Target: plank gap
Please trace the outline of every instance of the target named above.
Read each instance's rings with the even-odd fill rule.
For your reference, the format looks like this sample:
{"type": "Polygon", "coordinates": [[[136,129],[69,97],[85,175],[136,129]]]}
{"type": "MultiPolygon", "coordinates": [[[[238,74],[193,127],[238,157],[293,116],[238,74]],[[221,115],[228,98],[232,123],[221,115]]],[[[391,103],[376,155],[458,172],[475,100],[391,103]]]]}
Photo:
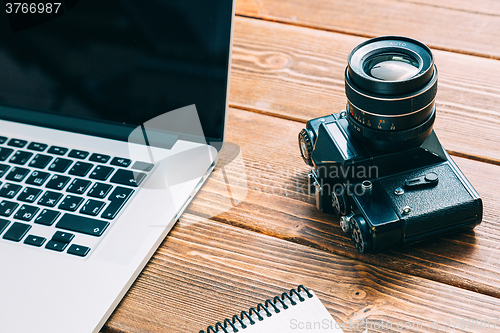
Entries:
{"type": "Polygon", "coordinates": [[[287,115],[264,110],[240,105],[233,104],[229,103],[229,107],[241,110],[259,114],[270,116],[277,118],[288,120],[305,124],[307,122],[304,119],[287,115]]]}
{"type": "Polygon", "coordinates": [[[448,153],[453,156],[460,157],[485,163],[500,166],[500,160],[491,158],[488,158],[481,156],[470,154],[465,153],[451,150],[447,150],[448,153]]]}

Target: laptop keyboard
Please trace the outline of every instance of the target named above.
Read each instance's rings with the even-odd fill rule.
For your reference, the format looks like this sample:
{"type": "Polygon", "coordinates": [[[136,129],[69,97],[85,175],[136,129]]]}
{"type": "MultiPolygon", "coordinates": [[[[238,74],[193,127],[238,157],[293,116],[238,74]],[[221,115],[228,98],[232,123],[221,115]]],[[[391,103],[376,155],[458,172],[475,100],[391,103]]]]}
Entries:
{"type": "Polygon", "coordinates": [[[89,244],[74,243],[75,236],[82,235],[101,237],[154,166],[149,163],[138,161],[134,163],[129,159],[67,148],[47,144],[0,136],[0,233],[1,241],[10,241],[81,257],[87,256],[91,250],[89,244]],[[36,226],[50,228],[52,237],[42,236],[32,232],[36,226]]]}

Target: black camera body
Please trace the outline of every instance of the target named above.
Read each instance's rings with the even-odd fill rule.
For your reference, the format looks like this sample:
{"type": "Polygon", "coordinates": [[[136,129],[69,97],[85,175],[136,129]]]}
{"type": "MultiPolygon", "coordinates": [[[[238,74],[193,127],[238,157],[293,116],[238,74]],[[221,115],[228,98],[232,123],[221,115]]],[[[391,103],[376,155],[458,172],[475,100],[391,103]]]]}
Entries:
{"type": "Polygon", "coordinates": [[[310,135],[316,138],[311,157],[314,165],[309,176],[309,192],[316,197],[316,206],[324,212],[341,215],[342,230],[351,236],[358,251],[362,253],[377,252],[390,248],[406,245],[453,232],[474,228],[482,220],[482,202],[479,195],[440,144],[434,132],[420,145],[403,151],[384,153],[376,151],[356,140],[350,140],[348,123],[345,112],[308,121],[304,131],[310,131],[310,135]]]}
{"type": "Polygon", "coordinates": [[[309,174],[309,193],[315,196],[317,208],[326,213],[333,213],[341,216],[340,223],[343,231],[349,235],[359,253],[377,252],[387,249],[406,245],[455,232],[474,228],[482,219],[482,199],[442,146],[432,128],[436,113],[434,99],[437,89],[437,71],[433,63],[431,51],[424,45],[406,37],[380,37],[368,41],[355,48],[350,56],[346,76],[347,111],[310,120],[299,134],[299,144],[303,160],[313,168],[309,174]],[[361,50],[363,55],[355,54],[361,50]]]}

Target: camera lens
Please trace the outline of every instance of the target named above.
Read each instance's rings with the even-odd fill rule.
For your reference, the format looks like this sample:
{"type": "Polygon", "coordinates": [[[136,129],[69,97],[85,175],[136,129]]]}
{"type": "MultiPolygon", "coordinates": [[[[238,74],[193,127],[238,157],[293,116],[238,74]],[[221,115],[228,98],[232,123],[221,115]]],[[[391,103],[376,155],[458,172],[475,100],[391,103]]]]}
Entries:
{"type": "Polygon", "coordinates": [[[418,62],[403,55],[393,55],[388,54],[372,57],[374,58],[366,62],[364,68],[366,73],[373,77],[373,78],[385,81],[401,81],[415,76],[419,72],[418,62]]]}
{"type": "Polygon", "coordinates": [[[420,144],[431,134],[435,116],[435,98],[437,91],[437,73],[431,51],[428,47],[418,41],[405,37],[387,36],[371,39],[357,46],[349,56],[345,77],[346,96],[348,100],[347,107],[347,116],[352,134],[367,144],[381,150],[397,150],[409,148],[420,144]]]}

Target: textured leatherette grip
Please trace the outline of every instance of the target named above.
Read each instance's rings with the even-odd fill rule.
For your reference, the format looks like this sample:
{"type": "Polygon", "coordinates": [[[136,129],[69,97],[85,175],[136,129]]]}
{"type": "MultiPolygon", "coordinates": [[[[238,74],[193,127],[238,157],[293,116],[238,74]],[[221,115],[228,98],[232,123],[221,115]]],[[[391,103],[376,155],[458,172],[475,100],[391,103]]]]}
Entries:
{"type": "Polygon", "coordinates": [[[381,181],[395,210],[399,213],[403,222],[402,227],[403,238],[405,243],[410,243],[418,240],[419,236],[429,235],[437,232],[441,234],[459,229],[471,228],[480,222],[482,214],[482,207],[481,200],[475,195],[469,191],[467,187],[457,175],[449,162],[440,165],[418,170],[407,174],[402,174],[387,178],[381,181]],[[406,180],[424,175],[431,172],[437,173],[439,180],[435,186],[414,189],[405,189],[405,193],[401,195],[395,194],[394,189],[402,187],[406,180]],[[404,207],[410,207],[410,214],[403,214],[404,207]]]}

